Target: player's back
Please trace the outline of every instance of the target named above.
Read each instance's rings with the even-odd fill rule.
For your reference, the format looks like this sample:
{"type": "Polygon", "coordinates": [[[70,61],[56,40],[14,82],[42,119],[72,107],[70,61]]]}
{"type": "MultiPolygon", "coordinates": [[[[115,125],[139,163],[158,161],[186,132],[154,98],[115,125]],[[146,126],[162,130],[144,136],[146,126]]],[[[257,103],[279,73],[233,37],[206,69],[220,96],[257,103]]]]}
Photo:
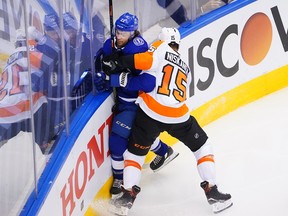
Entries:
{"type": "Polygon", "coordinates": [[[171,123],[181,122],[189,118],[188,108],[185,104],[186,98],[189,93],[189,85],[191,81],[191,75],[190,70],[186,63],[181,59],[180,54],[175,51],[166,43],[157,40],[150,48],[150,53],[152,53],[152,65],[149,70],[148,73],[156,77],[156,85],[153,91],[146,93],[141,93],[137,101],[142,109],[150,116],[160,121],[171,123]]]}
{"type": "MultiPolygon", "coordinates": [[[[24,119],[31,118],[30,109],[28,76],[28,67],[26,47],[17,47],[11,55],[10,55],[6,65],[3,71],[1,80],[0,85],[0,114],[1,119],[0,123],[11,123],[20,121],[24,119]]],[[[32,96],[36,106],[35,109],[36,111],[42,103],[46,102],[45,97],[40,93],[35,92],[32,96]]]]}
{"type": "Polygon", "coordinates": [[[21,72],[26,73],[27,71],[27,65],[26,47],[19,47],[10,55],[7,61],[7,63],[3,71],[1,83],[1,90],[0,88],[1,94],[0,100],[1,102],[1,106],[10,105],[10,106],[15,104],[22,100],[23,98],[27,99],[27,96],[19,84],[19,76],[21,76],[21,72]]]}

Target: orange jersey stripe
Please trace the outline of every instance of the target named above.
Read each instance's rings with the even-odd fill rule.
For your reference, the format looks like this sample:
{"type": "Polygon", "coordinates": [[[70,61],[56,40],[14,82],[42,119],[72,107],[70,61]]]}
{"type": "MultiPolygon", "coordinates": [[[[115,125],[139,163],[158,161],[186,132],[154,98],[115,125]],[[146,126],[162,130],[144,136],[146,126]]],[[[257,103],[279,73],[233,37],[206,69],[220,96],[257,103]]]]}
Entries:
{"type": "Polygon", "coordinates": [[[151,68],[153,61],[153,53],[157,48],[158,47],[164,42],[161,41],[156,41],[150,46],[149,51],[143,53],[139,53],[134,55],[134,65],[136,69],[145,70],[147,70],[151,68]]]}
{"type": "Polygon", "coordinates": [[[211,156],[206,156],[199,159],[197,163],[197,165],[198,165],[204,162],[213,162],[214,163],[215,162],[212,156],[210,155],[211,156]]]}
{"type": "Polygon", "coordinates": [[[124,168],[130,166],[132,166],[140,170],[142,169],[141,165],[135,161],[131,160],[125,160],[124,163],[124,168]]]}
{"type": "Polygon", "coordinates": [[[163,41],[158,40],[154,42],[150,47],[154,48],[154,50],[153,51],[159,47],[163,42],[163,41]]]}
{"type": "Polygon", "coordinates": [[[185,103],[182,106],[178,107],[171,107],[163,105],[159,103],[152,97],[150,95],[143,92],[141,93],[140,93],[139,97],[141,97],[145,103],[149,108],[151,110],[160,115],[168,117],[171,117],[175,118],[184,116],[189,110],[185,103]]]}
{"type": "MultiPolygon", "coordinates": [[[[5,108],[0,108],[0,117],[8,117],[13,116],[22,112],[25,112],[30,110],[30,101],[28,100],[24,100],[12,106],[4,107],[5,108]]],[[[39,98],[43,96],[43,94],[41,93],[36,93],[32,95],[33,99],[33,104],[35,104],[39,99],[39,98]]]]}
{"type": "Polygon", "coordinates": [[[40,68],[41,64],[41,60],[42,60],[43,53],[37,52],[30,52],[30,61],[33,67],[34,66],[36,68],[40,68]]]}

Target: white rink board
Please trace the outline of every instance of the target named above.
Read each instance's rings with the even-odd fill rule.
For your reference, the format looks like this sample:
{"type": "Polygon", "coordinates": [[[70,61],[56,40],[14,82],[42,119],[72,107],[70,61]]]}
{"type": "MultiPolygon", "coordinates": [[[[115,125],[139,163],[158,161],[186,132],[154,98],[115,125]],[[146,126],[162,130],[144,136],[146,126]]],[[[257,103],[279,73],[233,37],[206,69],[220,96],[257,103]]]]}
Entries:
{"type": "MultiPolygon", "coordinates": [[[[196,108],[216,97],[248,81],[288,64],[288,52],[283,49],[283,44],[279,37],[279,33],[276,26],[276,22],[270,9],[276,6],[280,14],[283,24],[277,23],[286,29],[286,33],[287,35],[288,23],[288,16],[285,15],[288,9],[287,0],[276,0],[272,1],[264,0],[259,0],[244,7],[213,22],[182,39],[180,48],[180,52],[186,60],[193,58],[194,66],[193,70],[195,82],[194,83],[195,94],[191,99],[189,104],[191,109],[196,108]],[[262,61],[255,65],[249,65],[243,60],[240,41],[243,36],[243,30],[249,19],[257,13],[262,13],[267,16],[272,26],[272,39],[268,53],[262,61]],[[215,68],[214,75],[212,82],[206,90],[199,90],[196,85],[198,81],[205,82],[210,74],[207,67],[200,66],[197,61],[199,45],[208,38],[212,41],[210,46],[207,45],[202,52],[203,56],[212,60],[215,68]],[[239,68],[235,74],[229,77],[225,77],[219,73],[216,57],[218,49],[220,37],[225,38],[223,44],[223,49],[220,57],[227,68],[234,66],[238,62],[239,68]],[[226,38],[223,36],[223,32],[232,26],[237,29],[237,33],[230,33],[226,38]],[[189,56],[187,48],[191,48],[193,47],[194,56],[189,56]]],[[[253,32],[250,32],[251,36],[253,32]]]]}

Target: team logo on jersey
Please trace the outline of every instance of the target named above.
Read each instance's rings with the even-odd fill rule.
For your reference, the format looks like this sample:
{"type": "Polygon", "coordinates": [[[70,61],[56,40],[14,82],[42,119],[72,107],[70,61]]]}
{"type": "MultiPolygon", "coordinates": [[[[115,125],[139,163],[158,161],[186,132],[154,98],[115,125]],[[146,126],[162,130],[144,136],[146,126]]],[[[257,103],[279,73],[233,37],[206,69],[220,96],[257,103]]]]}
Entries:
{"type": "Polygon", "coordinates": [[[57,86],[57,81],[58,77],[56,72],[53,72],[50,77],[50,80],[51,86],[57,86]]]}
{"type": "Polygon", "coordinates": [[[140,46],[144,44],[144,40],[142,38],[138,37],[137,37],[133,39],[133,43],[137,46],[140,46]]]}

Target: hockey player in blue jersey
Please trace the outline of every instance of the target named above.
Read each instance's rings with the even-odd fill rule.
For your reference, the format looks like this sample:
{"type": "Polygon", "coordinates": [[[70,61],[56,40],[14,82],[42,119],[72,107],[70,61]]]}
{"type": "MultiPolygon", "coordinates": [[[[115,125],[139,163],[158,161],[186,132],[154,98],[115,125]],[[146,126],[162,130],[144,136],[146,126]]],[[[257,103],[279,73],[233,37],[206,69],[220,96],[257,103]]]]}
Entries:
{"type": "MultiPolygon", "coordinates": [[[[96,89],[101,92],[113,87],[115,88],[117,93],[115,105],[113,112],[114,114],[111,134],[109,138],[109,145],[112,162],[112,169],[114,180],[110,191],[113,199],[121,194],[121,186],[123,183],[123,175],[124,163],[123,154],[128,145],[128,140],[135,117],[137,108],[135,101],[138,96],[138,91],[147,91],[152,90],[153,86],[149,82],[145,82],[147,77],[139,70],[127,71],[123,70],[116,74],[112,74],[109,78],[102,72],[99,72],[99,69],[96,64],[96,70],[97,71],[95,82],[96,89]],[[129,76],[129,83],[127,82],[127,76],[129,76]]],[[[107,39],[104,44],[102,49],[104,58],[113,55],[127,55],[148,51],[148,45],[138,31],[138,18],[130,13],[124,13],[115,21],[115,37],[107,39]],[[115,47],[111,47],[113,43],[115,47]]],[[[157,155],[150,165],[152,170],[157,171],[179,155],[174,150],[158,139],[151,148],[152,151],[157,154],[157,155]]]]}
{"type": "MultiPolygon", "coordinates": [[[[29,28],[29,38],[36,41],[35,49],[42,53],[43,55],[52,59],[52,63],[46,64],[46,69],[41,73],[34,73],[31,77],[33,84],[33,91],[38,92],[42,92],[47,98],[48,103],[44,104],[41,109],[35,123],[38,125],[42,124],[42,127],[37,127],[36,135],[36,140],[39,140],[39,145],[43,146],[41,150],[45,154],[50,153],[50,147],[62,129],[65,124],[64,101],[64,78],[62,70],[62,65],[60,31],[59,18],[57,14],[53,13],[44,16],[44,34],[39,33],[35,28],[29,28]]],[[[73,78],[73,73],[66,76],[68,77],[66,87],[70,90],[71,81],[73,78]]]]}

